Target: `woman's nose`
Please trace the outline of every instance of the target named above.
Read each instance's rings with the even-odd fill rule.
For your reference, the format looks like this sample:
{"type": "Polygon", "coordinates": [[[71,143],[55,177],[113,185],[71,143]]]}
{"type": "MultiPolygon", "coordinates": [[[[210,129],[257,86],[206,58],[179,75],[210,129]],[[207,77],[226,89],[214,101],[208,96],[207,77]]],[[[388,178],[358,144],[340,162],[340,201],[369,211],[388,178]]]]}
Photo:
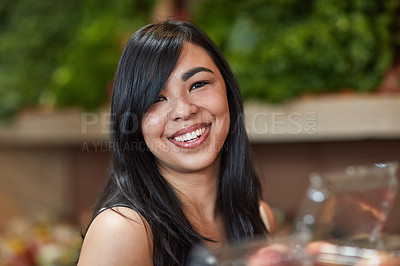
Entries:
{"type": "Polygon", "coordinates": [[[186,120],[188,119],[197,113],[199,108],[189,97],[182,97],[180,98],[175,100],[175,102],[173,106],[173,108],[170,114],[170,118],[175,121],[182,120],[186,120]]]}

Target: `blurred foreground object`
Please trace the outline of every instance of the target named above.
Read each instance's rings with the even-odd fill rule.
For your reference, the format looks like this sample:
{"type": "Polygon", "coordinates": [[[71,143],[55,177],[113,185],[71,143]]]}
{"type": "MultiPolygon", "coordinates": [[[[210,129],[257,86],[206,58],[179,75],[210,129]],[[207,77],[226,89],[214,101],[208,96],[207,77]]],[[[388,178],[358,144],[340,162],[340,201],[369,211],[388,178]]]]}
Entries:
{"type": "Polygon", "coordinates": [[[398,182],[397,174],[399,166],[399,162],[389,162],[363,166],[350,166],[343,170],[320,174],[310,174],[310,183],[295,225],[296,229],[297,239],[306,249],[313,258],[315,265],[400,265],[400,236],[383,234],[382,230],[390,212],[398,190],[398,182]]]}
{"type": "Polygon", "coordinates": [[[341,239],[347,239],[368,235],[372,242],[379,238],[384,224],[392,207],[398,188],[398,180],[396,176],[398,169],[398,162],[386,163],[375,164],[371,166],[350,166],[343,171],[339,171],[322,174],[310,174],[310,185],[305,197],[296,222],[296,230],[304,232],[312,236],[312,240],[341,239]]]}
{"type": "Polygon", "coordinates": [[[10,220],[8,224],[0,235],[0,265],[9,266],[71,266],[76,265],[82,240],[80,233],[78,229],[68,224],[51,222],[44,216],[37,220],[17,219],[10,220]]]}
{"type": "Polygon", "coordinates": [[[255,240],[237,245],[228,245],[221,248],[211,249],[200,248],[193,251],[190,265],[197,266],[226,265],[247,265],[252,266],[283,265],[292,266],[297,265],[330,266],[339,265],[343,266],[358,265],[400,265],[400,236],[382,234],[382,229],[392,205],[398,189],[398,181],[396,176],[399,166],[397,162],[390,162],[364,166],[351,166],[344,170],[322,174],[311,174],[309,187],[295,225],[294,232],[289,236],[255,240]]]}

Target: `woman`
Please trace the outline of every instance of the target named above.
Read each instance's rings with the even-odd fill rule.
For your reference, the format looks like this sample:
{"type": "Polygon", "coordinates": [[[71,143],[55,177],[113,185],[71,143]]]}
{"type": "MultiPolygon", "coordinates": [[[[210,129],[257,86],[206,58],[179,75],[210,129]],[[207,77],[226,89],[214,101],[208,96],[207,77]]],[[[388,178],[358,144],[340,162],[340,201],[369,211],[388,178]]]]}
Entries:
{"type": "Polygon", "coordinates": [[[86,233],[78,265],[184,265],[191,248],[199,245],[218,246],[225,242],[237,243],[253,237],[275,232],[275,221],[272,211],[260,198],[260,185],[249,156],[249,145],[244,126],[242,100],[238,86],[232,73],[224,58],[209,38],[200,30],[188,22],[166,21],[143,27],[133,35],[126,46],[119,63],[115,78],[111,110],[113,121],[111,128],[111,140],[115,148],[112,155],[112,168],[109,180],[98,202],[95,217],[86,233]]]}

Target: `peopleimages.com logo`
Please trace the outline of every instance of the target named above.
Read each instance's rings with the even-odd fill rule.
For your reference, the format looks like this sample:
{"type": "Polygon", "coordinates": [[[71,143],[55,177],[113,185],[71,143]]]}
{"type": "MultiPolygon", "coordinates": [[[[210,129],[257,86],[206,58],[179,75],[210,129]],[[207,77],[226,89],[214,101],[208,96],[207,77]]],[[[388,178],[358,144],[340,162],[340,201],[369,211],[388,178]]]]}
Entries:
{"type": "MultiPolygon", "coordinates": [[[[268,135],[311,135],[317,133],[317,112],[293,112],[289,113],[281,112],[258,112],[251,115],[242,115],[237,118],[237,121],[229,120],[233,128],[242,122],[244,122],[247,131],[249,135],[257,136],[268,135]]],[[[105,135],[107,140],[109,134],[113,134],[114,122],[112,114],[105,112],[103,113],[82,113],[82,124],[81,133],[84,135],[94,131],[98,134],[105,135]]],[[[122,132],[120,133],[129,134],[135,133],[139,127],[138,115],[130,113],[126,113],[119,117],[119,121],[130,121],[131,128],[122,128],[123,123],[119,123],[122,127],[118,129],[122,132]]],[[[85,142],[82,150],[87,151],[91,150],[98,151],[107,151],[116,149],[112,143],[104,141],[95,141],[90,142],[85,142]]],[[[140,147],[134,143],[130,143],[126,149],[133,150],[142,149],[145,147],[140,147]]],[[[161,124],[167,121],[156,120],[153,116],[152,120],[161,124]]]]}
{"type": "Polygon", "coordinates": [[[248,117],[246,117],[246,127],[249,134],[258,135],[290,135],[317,134],[317,112],[292,112],[288,113],[282,112],[275,112],[271,113],[259,112],[260,113],[255,113],[248,117]]]}

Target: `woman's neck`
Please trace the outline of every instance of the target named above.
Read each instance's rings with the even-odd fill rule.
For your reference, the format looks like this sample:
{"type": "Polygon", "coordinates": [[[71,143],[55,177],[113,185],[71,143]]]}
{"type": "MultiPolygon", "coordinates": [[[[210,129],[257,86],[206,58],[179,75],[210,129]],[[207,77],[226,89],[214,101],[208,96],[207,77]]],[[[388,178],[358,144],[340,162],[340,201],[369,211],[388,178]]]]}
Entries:
{"type": "Polygon", "coordinates": [[[186,172],[182,173],[159,167],[161,173],[164,177],[171,185],[175,190],[177,196],[180,200],[185,213],[188,215],[202,216],[210,218],[216,216],[216,204],[219,168],[211,167],[195,172],[186,172]]]}
{"type": "Polygon", "coordinates": [[[194,229],[200,234],[220,243],[225,237],[223,222],[222,218],[216,206],[219,170],[219,162],[217,167],[210,167],[197,172],[181,173],[164,168],[159,166],[160,172],[175,190],[177,196],[181,202],[184,213],[194,229]]]}

